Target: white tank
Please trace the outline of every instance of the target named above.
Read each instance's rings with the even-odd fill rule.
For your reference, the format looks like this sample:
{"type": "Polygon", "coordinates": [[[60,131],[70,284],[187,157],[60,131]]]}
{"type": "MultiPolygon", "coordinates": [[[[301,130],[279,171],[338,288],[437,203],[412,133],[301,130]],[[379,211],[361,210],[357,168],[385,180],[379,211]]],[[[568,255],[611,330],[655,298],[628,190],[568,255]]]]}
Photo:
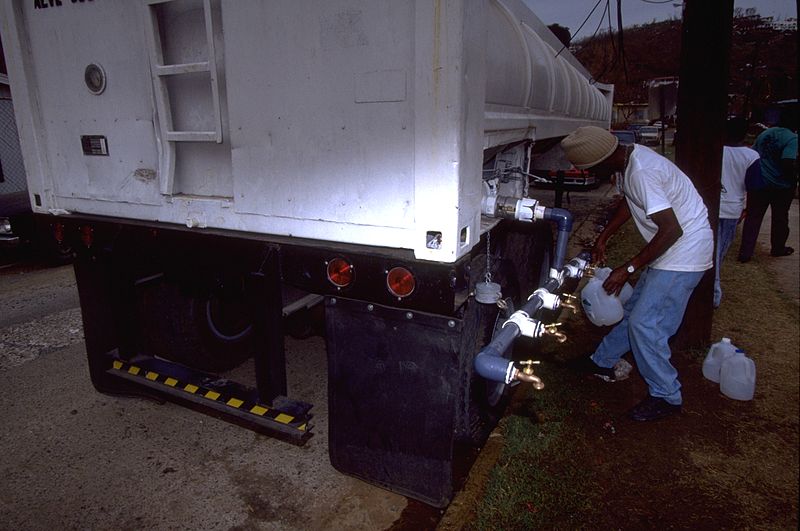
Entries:
{"type": "Polygon", "coordinates": [[[481,173],[484,149],[521,140],[562,136],[581,125],[609,126],[611,93],[591,84],[586,72],[556,39],[520,0],[345,0],[269,2],[258,0],[178,0],[167,2],[116,0],[59,3],[3,0],[0,17],[32,203],[36,212],[87,214],[185,225],[200,230],[211,228],[409,249],[420,259],[451,262],[468,252],[480,238],[481,173]]]}

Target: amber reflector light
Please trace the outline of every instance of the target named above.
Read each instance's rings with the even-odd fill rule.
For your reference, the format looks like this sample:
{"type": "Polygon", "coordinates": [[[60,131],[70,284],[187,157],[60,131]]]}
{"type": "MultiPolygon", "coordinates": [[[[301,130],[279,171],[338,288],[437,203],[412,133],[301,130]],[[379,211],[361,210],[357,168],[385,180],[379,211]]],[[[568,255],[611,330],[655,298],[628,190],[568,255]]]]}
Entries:
{"type": "Polygon", "coordinates": [[[329,281],[337,287],[345,287],[351,284],[353,280],[353,267],[348,261],[342,258],[336,258],[327,263],[327,276],[329,281]]]}
{"type": "Polygon", "coordinates": [[[387,287],[392,294],[397,297],[405,297],[409,295],[414,291],[416,282],[412,273],[408,270],[402,267],[395,267],[388,272],[387,279],[387,287]]]}

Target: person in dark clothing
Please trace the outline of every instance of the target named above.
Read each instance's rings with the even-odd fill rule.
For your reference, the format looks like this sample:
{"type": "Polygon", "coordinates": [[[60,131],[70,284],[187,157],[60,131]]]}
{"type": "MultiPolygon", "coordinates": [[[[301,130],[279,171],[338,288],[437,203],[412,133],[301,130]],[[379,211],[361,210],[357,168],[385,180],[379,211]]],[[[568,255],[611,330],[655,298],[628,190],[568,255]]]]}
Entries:
{"type": "Polygon", "coordinates": [[[797,186],[797,168],[796,161],[798,152],[796,128],[796,123],[792,116],[795,113],[783,112],[776,126],[766,130],[757,137],[753,147],[760,154],[761,181],[752,185],[748,190],[746,213],[738,259],[741,262],[748,262],[752,257],[762,221],[767,209],[771,207],[770,254],[774,257],[787,256],[793,253],[794,249],[785,245],[789,234],[788,214],[797,186]]]}

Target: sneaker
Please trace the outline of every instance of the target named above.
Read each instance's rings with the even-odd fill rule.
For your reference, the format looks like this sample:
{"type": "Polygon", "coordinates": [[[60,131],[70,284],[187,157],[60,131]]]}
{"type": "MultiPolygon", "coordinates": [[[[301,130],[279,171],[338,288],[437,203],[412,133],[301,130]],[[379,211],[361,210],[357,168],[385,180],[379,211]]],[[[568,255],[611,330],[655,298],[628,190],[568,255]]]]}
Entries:
{"type": "Polygon", "coordinates": [[[608,382],[612,382],[616,381],[614,369],[601,367],[594,362],[590,357],[585,357],[572,360],[569,364],[572,369],[578,372],[586,374],[592,374],[608,382]]]}
{"type": "Polygon", "coordinates": [[[794,253],[794,248],[790,247],[785,247],[777,252],[773,251],[769,254],[773,257],[777,257],[788,256],[794,253]]]}
{"type": "Polygon", "coordinates": [[[613,381],[622,381],[628,378],[633,368],[631,364],[624,359],[620,359],[613,367],[615,380],[613,381]]]}
{"type": "Polygon", "coordinates": [[[662,398],[649,396],[628,412],[629,417],[633,420],[638,421],[648,421],[657,420],[673,414],[677,414],[681,412],[681,405],[674,405],[667,402],[662,398]]]}

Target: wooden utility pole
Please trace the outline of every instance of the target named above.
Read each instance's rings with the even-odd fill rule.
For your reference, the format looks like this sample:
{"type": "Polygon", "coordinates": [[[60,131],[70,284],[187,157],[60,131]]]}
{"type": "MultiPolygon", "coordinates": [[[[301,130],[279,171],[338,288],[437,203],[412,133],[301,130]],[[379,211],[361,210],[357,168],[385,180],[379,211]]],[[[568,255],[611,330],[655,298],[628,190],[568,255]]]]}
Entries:
{"type": "MultiPolygon", "coordinates": [[[[677,115],[676,163],[692,180],[707,206],[711,225],[715,235],[718,220],[720,193],[720,179],[725,123],[727,114],[729,65],[734,0],[684,0],[682,27],[681,59],[677,115]]],[[[674,348],[706,348],[710,343],[713,306],[714,268],[706,273],[690,299],[681,328],[673,339],[674,348]]]]}

